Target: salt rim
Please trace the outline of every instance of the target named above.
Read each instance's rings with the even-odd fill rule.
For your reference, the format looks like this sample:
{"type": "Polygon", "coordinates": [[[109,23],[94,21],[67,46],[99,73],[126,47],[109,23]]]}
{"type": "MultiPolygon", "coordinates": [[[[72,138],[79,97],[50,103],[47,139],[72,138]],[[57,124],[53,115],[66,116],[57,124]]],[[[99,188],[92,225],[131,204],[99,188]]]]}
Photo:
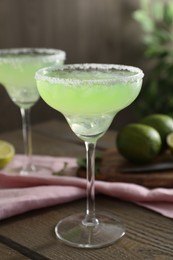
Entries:
{"type": "Polygon", "coordinates": [[[37,58],[39,62],[41,56],[42,57],[43,57],[45,61],[50,61],[56,57],[57,57],[58,61],[62,61],[65,60],[66,56],[66,55],[65,51],[57,49],[49,48],[29,48],[23,47],[25,48],[12,48],[0,49],[0,63],[6,63],[6,64],[10,63],[25,62],[29,60],[37,60],[37,58]],[[39,57],[35,55],[28,57],[27,58],[21,55],[22,56],[11,57],[7,56],[7,57],[4,55],[8,55],[12,54],[16,55],[25,54],[36,54],[34,53],[39,54],[41,55],[39,57]]]}
{"type": "Polygon", "coordinates": [[[35,77],[36,80],[45,81],[47,81],[54,84],[57,83],[73,85],[78,85],[82,83],[92,84],[97,83],[102,83],[107,84],[120,82],[125,83],[130,81],[131,82],[138,80],[141,80],[144,76],[144,74],[142,70],[136,67],[132,66],[116,64],[105,64],[89,63],[85,63],[83,64],[68,64],[60,66],[53,66],[40,69],[36,72],[35,77]],[[133,72],[137,72],[136,73],[135,75],[123,76],[118,76],[118,78],[106,79],[99,80],[97,79],[86,80],[86,79],[82,80],[76,79],[69,79],[71,78],[66,79],[60,78],[44,75],[46,72],[53,71],[62,71],[67,69],[71,69],[69,70],[76,69],[86,69],[84,70],[91,69],[97,69],[105,71],[113,70],[113,69],[117,70],[133,72]]]}

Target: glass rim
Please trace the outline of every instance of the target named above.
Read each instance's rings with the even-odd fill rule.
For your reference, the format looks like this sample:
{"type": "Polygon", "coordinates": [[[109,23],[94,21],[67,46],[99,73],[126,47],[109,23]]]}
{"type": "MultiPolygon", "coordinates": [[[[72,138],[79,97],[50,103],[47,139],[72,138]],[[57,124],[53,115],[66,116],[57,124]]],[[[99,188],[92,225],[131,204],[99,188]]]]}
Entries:
{"type": "Polygon", "coordinates": [[[76,84],[87,83],[89,84],[100,83],[127,82],[139,80],[143,78],[144,77],[144,73],[143,72],[140,68],[132,66],[127,65],[113,64],[86,63],[82,63],[80,64],[67,64],[59,66],[52,66],[39,69],[35,74],[35,79],[38,80],[43,81],[47,81],[51,83],[59,83],[76,84]],[[62,71],[66,69],[71,69],[69,70],[77,69],[81,70],[83,69],[87,70],[88,69],[96,69],[105,71],[114,70],[112,69],[119,71],[117,70],[133,72],[136,74],[127,76],[121,75],[123,76],[118,76],[118,78],[101,79],[80,79],[60,78],[47,75],[45,75],[45,72],[54,71],[62,71]]]}
{"type": "Polygon", "coordinates": [[[65,51],[58,49],[52,48],[48,48],[30,47],[32,48],[27,47],[23,47],[21,48],[10,48],[0,49],[0,62],[5,62],[17,61],[33,59],[40,59],[40,57],[43,53],[43,57],[45,57],[49,58],[57,56],[58,60],[65,60],[66,56],[66,55],[65,51]],[[28,57],[24,56],[18,56],[16,55],[23,54],[35,54],[40,54],[40,56],[37,56],[38,55],[28,57]],[[13,57],[7,56],[5,55],[10,55],[10,54],[14,55],[13,57]],[[45,53],[48,56],[44,56],[45,53]]]}

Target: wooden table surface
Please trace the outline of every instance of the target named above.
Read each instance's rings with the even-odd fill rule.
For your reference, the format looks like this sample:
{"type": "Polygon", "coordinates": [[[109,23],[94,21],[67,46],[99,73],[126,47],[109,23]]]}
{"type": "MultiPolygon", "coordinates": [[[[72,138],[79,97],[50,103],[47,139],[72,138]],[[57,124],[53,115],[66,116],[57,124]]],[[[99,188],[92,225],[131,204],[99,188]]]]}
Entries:
{"type": "MultiPolygon", "coordinates": [[[[80,249],[69,247],[57,240],[54,233],[54,228],[57,222],[63,217],[72,213],[80,212],[85,210],[85,199],[82,199],[61,205],[46,208],[33,211],[0,221],[0,260],[50,259],[53,260],[59,259],[66,260],[131,260],[169,260],[173,259],[173,221],[154,212],[131,203],[102,195],[96,197],[96,209],[112,210],[126,225],[126,235],[116,243],[108,247],[100,249],[80,249]]],[[[72,133],[67,123],[54,120],[33,126],[33,153],[38,154],[60,156],[85,156],[84,144],[72,133]]],[[[17,153],[23,153],[23,145],[21,131],[13,131],[15,132],[4,133],[0,135],[0,139],[6,140],[14,144],[17,153]]],[[[98,141],[97,150],[102,151],[113,146],[115,141],[115,132],[109,131],[98,141]]]]}

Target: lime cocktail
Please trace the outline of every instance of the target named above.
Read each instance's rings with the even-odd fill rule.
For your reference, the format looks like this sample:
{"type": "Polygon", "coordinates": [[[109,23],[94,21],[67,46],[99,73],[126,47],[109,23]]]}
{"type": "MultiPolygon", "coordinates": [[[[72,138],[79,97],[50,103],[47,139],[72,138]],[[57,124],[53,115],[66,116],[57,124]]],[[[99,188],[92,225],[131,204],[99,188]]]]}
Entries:
{"type": "Polygon", "coordinates": [[[85,142],[87,163],[87,180],[86,189],[87,197],[86,210],[85,214],[78,214],[67,217],[60,221],[56,226],[55,230],[57,237],[69,245],[84,248],[99,248],[111,244],[120,238],[125,234],[125,229],[123,224],[116,217],[109,213],[104,212],[100,213],[95,210],[95,190],[94,186],[95,178],[95,148],[97,140],[106,132],[117,112],[126,107],[134,101],[139,94],[142,84],[143,72],[138,68],[129,66],[100,64],[77,64],[73,65],[66,65],[59,67],[55,67],[43,68],[36,73],[36,78],[38,90],[40,95],[47,104],[64,115],[71,128],[76,135],[85,142]]]}
{"type": "Polygon", "coordinates": [[[21,112],[23,129],[24,147],[26,159],[23,163],[22,168],[19,173],[25,175],[31,172],[35,172],[37,170],[35,166],[32,162],[32,143],[31,138],[30,115],[30,110],[32,106],[36,103],[39,98],[39,95],[34,77],[36,71],[42,67],[46,66],[57,65],[62,65],[65,59],[65,52],[60,50],[53,49],[39,48],[20,48],[16,49],[0,49],[0,83],[2,83],[13,102],[19,107],[21,112]]]}

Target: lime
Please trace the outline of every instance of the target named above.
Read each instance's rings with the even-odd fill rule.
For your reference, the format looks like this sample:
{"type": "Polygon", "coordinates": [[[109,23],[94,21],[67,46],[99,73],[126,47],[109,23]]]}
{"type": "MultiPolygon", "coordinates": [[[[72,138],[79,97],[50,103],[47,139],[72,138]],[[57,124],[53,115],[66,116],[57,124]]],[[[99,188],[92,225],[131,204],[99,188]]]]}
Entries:
{"type": "Polygon", "coordinates": [[[151,126],[156,129],[159,133],[161,137],[162,143],[162,150],[166,149],[167,147],[167,140],[166,142],[167,135],[173,132],[173,118],[167,115],[163,114],[152,114],[142,119],[139,123],[151,126]]]}
{"type": "Polygon", "coordinates": [[[0,141],[0,169],[4,168],[12,159],[13,158],[15,153],[15,149],[14,149],[13,145],[5,141],[1,140],[0,141]]]}
{"type": "Polygon", "coordinates": [[[167,143],[167,144],[171,152],[173,152],[173,132],[169,134],[168,135],[166,139],[167,143]]]}
{"type": "Polygon", "coordinates": [[[154,160],[155,157],[159,154],[161,147],[162,143],[161,142],[161,138],[159,134],[153,127],[135,123],[137,124],[130,124],[126,126],[121,130],[119,132],[117,136],[116,142],[118,150],[120,153],[122,155],[128,160],[134,163],[149,163],[154,160]]]}

